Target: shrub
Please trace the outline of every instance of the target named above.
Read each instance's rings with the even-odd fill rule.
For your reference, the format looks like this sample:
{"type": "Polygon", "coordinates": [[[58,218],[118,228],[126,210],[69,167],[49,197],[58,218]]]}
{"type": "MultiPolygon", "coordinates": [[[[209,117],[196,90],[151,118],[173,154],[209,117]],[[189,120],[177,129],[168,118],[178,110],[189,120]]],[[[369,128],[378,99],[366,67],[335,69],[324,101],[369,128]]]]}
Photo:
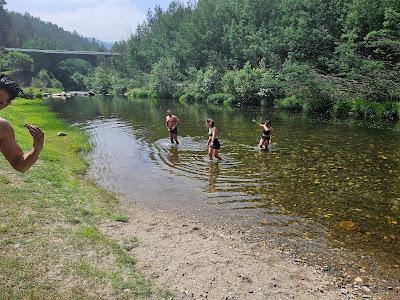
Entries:
{"type": "Polygon", "coordinates": [[[176,97],[179,93],[180,88],[179,84],[182,80],[182,76],[178,62],[174,59],[168,58],[162,58],[159,62],[153,65],[151,72],[149,86],[153,93],[157,93],[160,97],[167,98],[171,98],[176,97]]]}
{"type": "Polygon", "coordinates": [[[384,117],[385,107],[386,106],[382,103],[377,102],[367,101],[363,99],[356,99],[352,101],[351,106],[351,112],[354,117],[359,118],[379,118],[384,117]]]}
{"type": "Polygon", "coordinates": [[[355,99],[351,101],[351,115],[357,118],[364,118],[366,114],[365,113],[366,109],[365,104],[366,101],[362,99],[355,99]]]}
{"type": "Polygon", "coordinates": [[[333,106],[333,112],[336,117],[346,117],[350,116],[352,108],[352,104],[351,101],[347,101],[343,100],[341,101],[337,101],[333,106]]]}
{"type": "Polygon", "coordinates": [[[296,97],[294,96],[290,96],[292,97],[287,97],[276,101],[275,106],[277,109],[295,111],[302,111],[303,109],[304,102],[296,97]]]}
{"type": "Polygon", "coordinates": [[[320,78],[317,73],[308,66],[303,64],[295,63],[289,61],[284,64],[285,93],[287,97],[294,96],[294,97],[303,101],[303,109],[308,112],[325,112],[329,111],[333,104],[334,99],[333,95],[335,94],[334,86],[329,82],[320,78]]]}
{"type": "Polygon", "coordinates": [[[197,99],[195,97],[196,95],[192,93],[188,93],[183,95],[182,94],[179,98],[179,101],[183,103],[188,103],[193,102],[197,99]]]}
{"type": "Polygon", "coordinates": [[[220,88],[221,80],[221,76],[220,74],[215,67],[211,66],[207,68],[208,69],[198,71],[197,74],[193,88],[194,93],[200,94],[204,95],[205,98],[212,94],[217,92],[220,88]]]}
{"type": "Polygon", "coordinates": [[[43,93],[54,94],[58,94],[64,91],[62,90],[64,89],[56,88],[45,88],[44,90],[43,88],[43,93]]]}
{"type": "Polygon", "coordinates": [[[324,113],[329,112],[332,106],[332,101],[329,99],[311,99],[313,100],[305,101],[303,104],[303,110],[308,113],[314,113],[312,112],[320,113],[324,113]]]}
{"type": "Polygon", "coordinates": [[[21,95],[22,98],[31,99],[43,98],[43,93],[39,88],[33,87],[28,87],[23,90],[23,95],[21,95]]]}
{"type": "Polygon", "coordinates": [[[223,81],[224,92],[233,96],[234,100],[231,102],[235,104],[246,105],[260,105],[261,101],[260,89],[260,85],[263,73],[261,68],[252,68],[251,64],[247,62],[242,69],[238,70],[231,70],[224,74],[223,81]]]}
{"type": "Polygon", "coordinates": [[[43,69],[35,76],[37,77],[32,78],[32,86],[40,89],[51,88],[63,89],[61,82],[56,79],[53,74],[44,69],[43,69]]]}
{"type": "Polygon", "coordinates": [[[207,102],[214,104],[228,104],[233,102],[233,98],[231,95],[224,93],[218,93],[210,95],[207,98],[207,102]]]}
{"type": "Polygon", "coordinates": [[[128,97],[139,98],[151,98],[152,96],[152,95],[151,91],[143,88],[136,88],[132,89],[129,89],[127,93],[128,97]]]}
{"type": "Polygon", "coordinates": [[[382,116],[386,119],[392,120],[392,121],[400,119],[400,102],[386,102],[384,103],[383,104],[383,114],[382,116]]]}

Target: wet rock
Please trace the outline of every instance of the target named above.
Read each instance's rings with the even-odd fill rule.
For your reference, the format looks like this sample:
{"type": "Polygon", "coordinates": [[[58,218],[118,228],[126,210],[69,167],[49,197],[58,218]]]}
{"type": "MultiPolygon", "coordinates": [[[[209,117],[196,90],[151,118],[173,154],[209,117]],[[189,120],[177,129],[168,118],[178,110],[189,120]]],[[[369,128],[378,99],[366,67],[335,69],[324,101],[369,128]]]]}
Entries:
{"type": "Polygon", "coordinates": [[[66,136],[67,134],[63,132],[58,132],[57,135],[60,136],[66,136]]]}
{"type": "Polygon", "coordinates": [[[355,222],[351,221],[340,221],[338,224],[339,227],[348,231],[353,231],[357,229],[357,226],[355,222]]]}

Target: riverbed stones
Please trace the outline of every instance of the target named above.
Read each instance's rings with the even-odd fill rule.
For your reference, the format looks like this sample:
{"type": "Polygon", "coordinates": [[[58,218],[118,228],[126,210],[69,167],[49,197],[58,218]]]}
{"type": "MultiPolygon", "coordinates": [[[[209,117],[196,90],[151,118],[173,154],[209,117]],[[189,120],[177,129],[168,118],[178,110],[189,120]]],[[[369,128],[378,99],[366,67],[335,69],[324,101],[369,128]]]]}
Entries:
{"type": "Polygon", "coordinates": [[[345,230],[349,231],[353,231],[357,229],[357,227],[356,223],[352,221],[347,221],[348,220],[344,221],[340,221],[338,224],[339,227],[345,230]]]}
{"type": "Polygon", "coordinates": [[[363,279],[360,277],[356,277],[354,281],[355,283],[359,283],[363,282],[363,279]]]}

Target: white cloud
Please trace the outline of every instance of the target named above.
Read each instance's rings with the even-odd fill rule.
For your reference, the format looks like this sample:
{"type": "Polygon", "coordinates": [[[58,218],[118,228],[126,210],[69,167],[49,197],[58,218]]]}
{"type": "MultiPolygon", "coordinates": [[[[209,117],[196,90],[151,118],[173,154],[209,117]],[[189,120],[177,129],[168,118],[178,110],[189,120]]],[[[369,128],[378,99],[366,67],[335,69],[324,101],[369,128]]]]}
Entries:
{"type": "Polygon", "coordinates": [[[145,19],[145,15],[129,0],[54,0],[32,0],[28,1],[14,0],[12,4],[8,5],[8,9],[23,12],[27,12],[44,20],[49,21],[58,25],[69,31],[76,31],[84,36],[91,37],[106,41],[113,41],[125,39],[134,32],[137,25],[145,19]]]}

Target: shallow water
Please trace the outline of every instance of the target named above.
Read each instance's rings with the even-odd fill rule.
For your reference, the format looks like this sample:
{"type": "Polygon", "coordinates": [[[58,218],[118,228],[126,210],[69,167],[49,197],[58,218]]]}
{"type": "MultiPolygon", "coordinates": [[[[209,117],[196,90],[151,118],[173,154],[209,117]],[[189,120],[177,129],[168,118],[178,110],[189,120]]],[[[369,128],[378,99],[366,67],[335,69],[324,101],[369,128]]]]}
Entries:
{"type": "Polygon", "coordinates": [[[344,124],[298,116],[274,113],[257,109],[238,110],[229,108],[194,104],[186,105],[178,103],[171,104],[161,101],[127,99],[123,97],[94,97],[90,98],[74,98],[63,101],[52,100],[49,104],[54,111],[59,112],[69,121],[87,129],[95,149],[88,155],[91,164],[89,173],[103,186],[151,207],[189,211],[216,219],[220,218],[227,222],[240,223],[275,236],[294,237],[342,246],[361,255],[367,255],[389,268],[397,268],[400,263],[400,133],[389,126],[378,124],[381,128],[355,122],[344,124]],[[215,118],[222,146],[221,151],[224,161],[218,163],[209,161],[205,149],[208,133],[203,121],[209,117],[215,118]],[[273,142],[270,151],[260,151],[256,146],[262,131],[251,121],[254,117],[260,122],[266,118],[272,120],[274,129],[273,142]],[[180,145],[171,145],[166,137],[165,112],[170,107],[181,120],[179,131],[180,145]]]}

